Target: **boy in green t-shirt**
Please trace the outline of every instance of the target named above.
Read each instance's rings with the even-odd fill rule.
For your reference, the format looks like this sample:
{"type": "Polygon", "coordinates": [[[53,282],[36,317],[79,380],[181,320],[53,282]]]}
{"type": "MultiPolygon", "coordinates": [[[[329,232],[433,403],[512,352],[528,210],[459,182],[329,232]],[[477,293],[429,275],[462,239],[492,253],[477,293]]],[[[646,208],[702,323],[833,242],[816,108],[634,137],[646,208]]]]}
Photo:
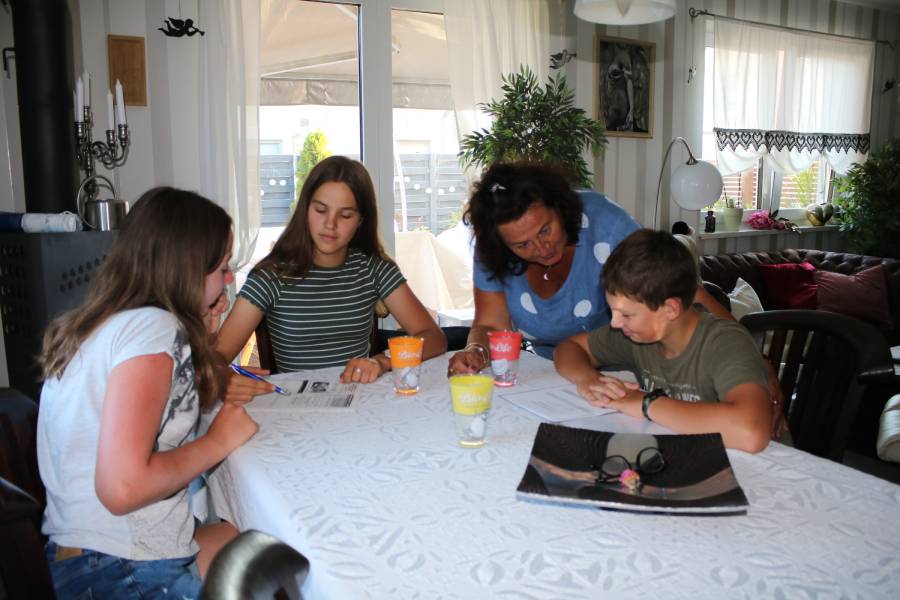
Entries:
{"type": "Polygon", "coordinates": [[[701,312],[692,306],[697,280],[697,265],[690,252],[669,233],[643,229],[633,233],[616,247],[603,267],[602,282],[613,317],[609,326],[570,337],[557,346],[553,360],[559,373],[577,386],[578,392],[593,405],[613,408],[634,417],[647,418],[678,433],[722,433],[725,446],[757,453],[766,447],[773,426],[765,365],[748,332],[738,323],[701,312]],[[634,370],[640,384],[631,383],[597,372],[599,365],[634,370]]]}

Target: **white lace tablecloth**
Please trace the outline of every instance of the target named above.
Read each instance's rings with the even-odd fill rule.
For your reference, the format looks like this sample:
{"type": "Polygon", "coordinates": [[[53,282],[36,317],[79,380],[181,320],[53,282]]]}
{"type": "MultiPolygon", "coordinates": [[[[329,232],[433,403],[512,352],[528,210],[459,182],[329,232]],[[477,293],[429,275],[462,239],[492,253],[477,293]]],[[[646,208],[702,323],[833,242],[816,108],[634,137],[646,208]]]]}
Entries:
{"type": "MultiPolygon", "coordinates": [[[[338,412],[250,410],[261,430],[249,443],[231,455],[209,479],[216,512],[243,530],[253,528],[270,533],[301,551],[312,563],[303,591],[304,599],[405,598],[437,599],[712,598],[900,598],[900,487],[775,443],[759,455],[728,451],[734,468],[751,506],[744,516],[699,517],[625,513],[517,500],[515,490],[525,468],[539,419],[496,396],[485,447],[475,450],[457,447],[445,373],[447,358],[426,362],[421,393],[411,398],[394,397],[388,376],[364,388],[359,408],[338,412]]],[[[616,431],[654,430],[654,425],[618,414],[591,419],[595,428],[616,431]]],[[[519,382],[554,376],[552,363],[530,355],[523,358],[519,382]]]]}

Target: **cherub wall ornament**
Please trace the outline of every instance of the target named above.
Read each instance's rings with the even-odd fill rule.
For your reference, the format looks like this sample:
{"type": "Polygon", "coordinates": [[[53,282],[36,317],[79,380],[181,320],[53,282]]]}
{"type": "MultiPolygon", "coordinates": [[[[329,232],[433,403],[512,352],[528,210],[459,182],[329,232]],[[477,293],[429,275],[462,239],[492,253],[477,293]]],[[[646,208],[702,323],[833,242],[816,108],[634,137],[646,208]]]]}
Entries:
{"type": "Polygon", "coordinates": [[[182,37],[186,36],[190,37],[196,34],[205,35],[205,31],[201,30],[195,26],[192,19],[178,19],[173,17],[169,17],[164,21],[165,27],[156,28],[163,32],[166,36],[173,37],[182,37]]]}

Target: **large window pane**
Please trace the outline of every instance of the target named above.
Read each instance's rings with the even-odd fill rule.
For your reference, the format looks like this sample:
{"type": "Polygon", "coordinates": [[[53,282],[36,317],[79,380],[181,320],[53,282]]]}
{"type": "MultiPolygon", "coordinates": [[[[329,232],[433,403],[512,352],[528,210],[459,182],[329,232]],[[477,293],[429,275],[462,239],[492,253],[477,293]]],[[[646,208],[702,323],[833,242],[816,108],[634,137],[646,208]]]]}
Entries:
{"type": "Polygon", "coordinates": [[[462,172],[457,160],[458,140],[450,92],[447,63],[448,59],[443,15],[405,10],[391,10],[392,38],[393,124],[395,229],[399,231],[428,230],[437,234],[455,224],[453,217],[465,200],[462,172]]]}
{"type": "Polygon", "coordinates": [[[303,0],[265,0],[261,6],[261,33],[260,182],[262,213],[262,227],[254,258],[257,260],[267,253],[289,218],[300,188],[310,167],[326,156],[337,153],[359,159],[361,144],[359,107],[358,6],[303,0]]]}
{"type": "Polygon", "coordinates": [[[396,258],[413,291],[431,312],[472,306],[471,277],[471,261],[467,230],[459,223],[467,195],[462,169],[457,160],[458,138],[449,85],[447,48],[443,15],[406,10],[391,10],[393,143],[393,197],[396,258]]]}

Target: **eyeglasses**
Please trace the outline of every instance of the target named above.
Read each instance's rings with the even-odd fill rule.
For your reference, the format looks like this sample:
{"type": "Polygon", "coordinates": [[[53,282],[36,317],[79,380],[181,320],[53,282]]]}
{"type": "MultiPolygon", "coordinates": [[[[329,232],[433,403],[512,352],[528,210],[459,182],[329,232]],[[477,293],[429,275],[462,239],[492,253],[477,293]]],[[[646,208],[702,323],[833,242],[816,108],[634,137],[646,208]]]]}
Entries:
{"type": "Polygon", "coordinates": [[[640,488],[641,484],[640,475],[648,475],[657,473],[665,469],[665,460],[660,450],[655,447],[646,447],[638,453],[635,466],[622,455],[610,455],[597,467],[598,475],[596,479],[596,484],[609,483],[618,481],[630,489],[634,490],[640,488]]]}

